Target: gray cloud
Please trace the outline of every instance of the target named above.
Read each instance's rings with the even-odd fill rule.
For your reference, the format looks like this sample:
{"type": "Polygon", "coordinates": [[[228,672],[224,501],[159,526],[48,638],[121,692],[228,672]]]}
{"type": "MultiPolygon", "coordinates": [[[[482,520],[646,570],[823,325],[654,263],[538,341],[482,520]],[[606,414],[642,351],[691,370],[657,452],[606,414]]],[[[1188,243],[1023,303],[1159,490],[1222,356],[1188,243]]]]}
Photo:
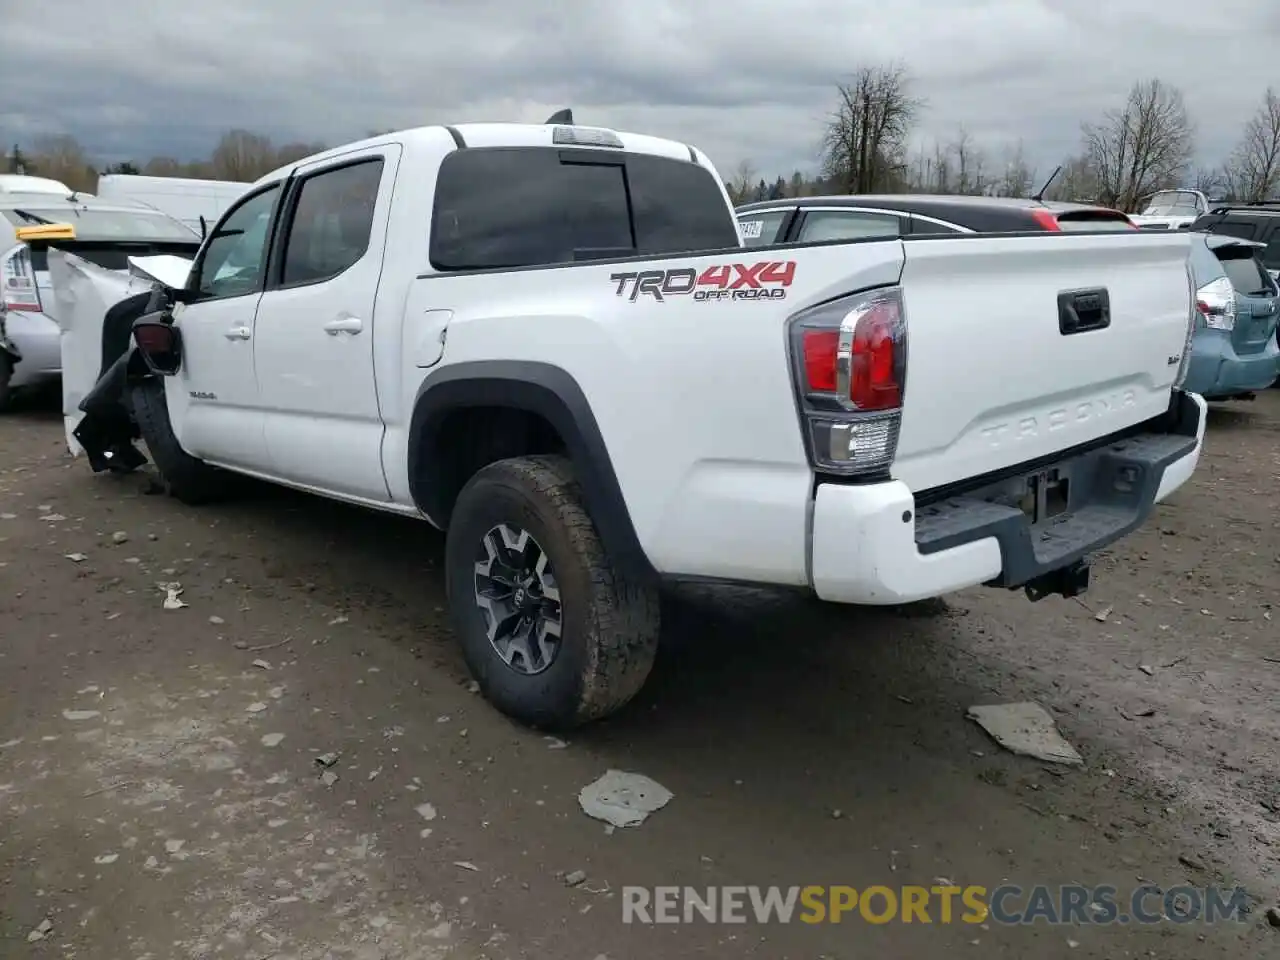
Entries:
{"type": "Polygon", "coordinates": [[[1190,0],[1083,2],[1076,0],[797,0],[782,4],[757,0],[566,0],[542,6],[510,0],[229,0],[189,6],[152,0],[60,0],[17,7],[10,0],[0,38],[0,136],[11,142],[49,133],[72,133],[103,161],[167,154],[184,159],[207,155],[221,131],[238,126],[268,133],[276,139],[341,142],[377,128],[492,119],[540,121],[554,109],[571,104],[580,121],[674,137],[703,147],[727,174],[743,158],[767,173],[811,167],[835,82],[861,63],[906,62],[927,105],[920,134],[948,136],[961,124],[992,149],[1020,140],[1046,166],[1077,147],[1080,124],[1121,103],[1132,81],[1157,75],[1183,88],[1197,124],[1199,158],[1213,164],[1225,156],[1274,73],[1280,14],[1256,0],[1215,0],[1211,15],[1190,0]]]}

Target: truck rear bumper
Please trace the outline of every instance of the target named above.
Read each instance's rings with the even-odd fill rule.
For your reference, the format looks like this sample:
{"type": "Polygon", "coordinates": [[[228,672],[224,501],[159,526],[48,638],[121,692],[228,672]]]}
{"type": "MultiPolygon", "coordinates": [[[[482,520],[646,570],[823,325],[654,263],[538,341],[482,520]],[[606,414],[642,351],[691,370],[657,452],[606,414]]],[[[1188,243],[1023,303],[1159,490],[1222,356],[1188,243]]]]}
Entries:
{"type": "Polygon", "coordinates": [[[863,485],[819,484],[814,503],[810,560],[812,589],[823,600],[863,604],[894,604],[926,599],[979,584],[1018,587],[1070,566],[1142,525],[1157,504],[1183,484],[1193,473],[1202,449],[1207,407],[1201,396],[1179,393],[1163,423],[1147,425],[1152,432],[1137,433],[1013,476],[1000,477],[918,507],[911,491],[900,481],[863,485]],[[1037,522],[1010,501],[1033,480],[1061,484],[1066,509],[1037,522]]]}

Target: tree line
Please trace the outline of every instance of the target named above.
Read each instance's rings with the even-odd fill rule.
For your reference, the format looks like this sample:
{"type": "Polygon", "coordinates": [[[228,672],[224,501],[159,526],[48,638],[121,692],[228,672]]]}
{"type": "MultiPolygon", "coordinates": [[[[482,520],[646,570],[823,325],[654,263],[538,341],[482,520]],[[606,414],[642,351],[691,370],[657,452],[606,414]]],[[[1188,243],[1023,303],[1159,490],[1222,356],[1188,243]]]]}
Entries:
{"type": "MultiPolygon", "coordinates": [[[[822,132],[819,175],[810,178],[799,172],[768,182],[747,161],[740,165],[727,185],[735,202],[793,196],[858,193],[980,194],[1015,197],[1033,196],[1054,171],[1030,165],[1022,141],[993,150],[983,146],[961,124],[949,138],[922,142],[914,136],[928,104],[914,93],[910,72],[900,64],[860,68],[836,88],[836,102],[822,132]]],[[[1255,202],[1280,197],[1280,94],[1269,87],[1218,168],[1195,169],[1196,130],[1180,89],[1157,77],[1134,83],[1123,102],[1093,121],[1081,124],[1079,151],[1063,159],[1045,198],[1096,202],[1132,213],[1154,191],[1189,186],[1215,198],[1239,202],[1255,202]]]]}
{"type": "Polygon", "coordinates": [[[99,168],[74,136],[62,135],[37,138],[27,147],[16,143],[7,154],[3,166],[7,172],[46,177],[65,183],[71,189],[90,193],[95,192],[99,175],[124,174],[195,178],[245,182],[251,182],[281,166],[326,149],[324,143],[295,141],[277,145],[268,136],[241,129],[224,132],[207,160],[184,161],[168,156],[156,156],[144,161],[130,161],[99,168]]]}
{"type": "MultiPolygon", "coordinates": [[[[1022,141],[995,148],[980,143],[960,124],[949,137],[927,141],[916,137],[928,103],[915,93],[912,74],[901,63],[861,67],[835,88],[835,104],[822,130],[816,175],[762,176],[750,161],[741,162],[726,185],[735,202],[834,193],[902,193],[979,194],[1022,197],[1034,194],[1053,171],[1030,164],[1022,141]]],[[[1217,168],[1195,169],[1196,130],[1180,89],[1158,78],[1136,81],[1123,101],[1097,119],[1081,124],[1079,150],[1060,161],[1061,170],[1045,196],[1054,199],[1091,201],[1133,212],[1154,191],[1176,187],[1193,187],[1214,198],[1250,203],[1280,196],[1280,94],[1269,86],[1233,145],[1220,145],[1226,158],[1217,168]]],[[[120,173],[252,181],[278,167],[326,148],[322,143],[297,141],[278,145],[265,135],[237,128],[223,134],[207,160],[183,161],[169,156],[119,163],[100,170],[73,135],[43,137],[25,146],[15,144],[2,165],[10,171],[50,177],[80,191],[94,192],[99,174],[120,173]]]]}

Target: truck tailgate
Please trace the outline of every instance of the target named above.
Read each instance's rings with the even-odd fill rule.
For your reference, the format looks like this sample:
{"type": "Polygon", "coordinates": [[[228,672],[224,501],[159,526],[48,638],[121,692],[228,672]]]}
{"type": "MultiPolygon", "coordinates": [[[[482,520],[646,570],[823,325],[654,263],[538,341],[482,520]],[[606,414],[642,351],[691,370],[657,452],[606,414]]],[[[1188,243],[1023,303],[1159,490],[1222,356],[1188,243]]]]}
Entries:
{"type": "Polygon", "coordinates": [[[909,334],[904,408],[893,474],[917,493],[986,474],[1095,441],[1165,412],[1188,338],[1193,303],[1187,265],[1190,237],[1177,233],[1082,234],[906,241],[902,280],[909,334]]]}

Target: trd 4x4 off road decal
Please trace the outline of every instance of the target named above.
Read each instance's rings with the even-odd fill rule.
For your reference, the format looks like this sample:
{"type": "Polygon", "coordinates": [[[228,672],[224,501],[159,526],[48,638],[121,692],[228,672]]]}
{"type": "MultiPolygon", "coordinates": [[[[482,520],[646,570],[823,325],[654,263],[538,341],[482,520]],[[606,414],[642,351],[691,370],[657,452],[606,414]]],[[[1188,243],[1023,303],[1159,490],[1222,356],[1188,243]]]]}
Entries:
{"type": "Polygon", "coordinates": [[[795,261],[759,261],[751,264],[735,263],[708,266],[700,271],[691,268],[615,273],[610,275],[610,281],[616,284],[616,295],[625,296],[634,303],[642,294],[664,302],[668,297],[689,296],[698,301],[784,299],[795,275],[796,265],[795,261]]]}

